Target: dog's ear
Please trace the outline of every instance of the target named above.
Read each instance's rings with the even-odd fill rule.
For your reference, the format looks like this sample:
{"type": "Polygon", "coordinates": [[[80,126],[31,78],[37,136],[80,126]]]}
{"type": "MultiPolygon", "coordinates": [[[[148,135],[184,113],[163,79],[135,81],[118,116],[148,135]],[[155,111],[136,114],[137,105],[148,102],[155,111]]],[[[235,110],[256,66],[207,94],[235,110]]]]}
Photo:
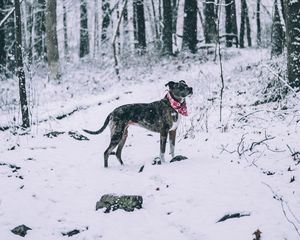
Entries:
{"type": "Polygon", "coordinates": [[[174,81],[170,81],[166,84],[165,85],[165,86],[169,86],[171,89],[175,83],[174,81]]]}
{"type": "Polygon", "coordinates": [[[180,80],[179,83],[183,83],[185,84],[187,83],[183,80],[180,80]]]}

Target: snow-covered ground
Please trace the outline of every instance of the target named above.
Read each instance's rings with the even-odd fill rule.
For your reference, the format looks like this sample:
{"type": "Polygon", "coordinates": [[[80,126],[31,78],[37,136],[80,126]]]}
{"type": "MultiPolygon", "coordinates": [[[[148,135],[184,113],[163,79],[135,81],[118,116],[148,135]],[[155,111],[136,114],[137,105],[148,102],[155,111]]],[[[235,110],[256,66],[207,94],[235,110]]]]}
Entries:
{"type": "MultiPolygon", "coordinates": [[[[68,117],[58,120],[53,118],[34,126],[29,134],[17,135],[11,130],[0,132],[0,240],[20,239],[9,231],[22,223],[33,229],[26,234],[26,239],[60,239],[69,238],[61,234],[76,229],[82,231],[71,239],[125,239],[187,239],[191,240],[254,239],[254,231],[261,230],[262,239],[287,240],[299,239],[300,219],[300,175],[298,162],[300,158],[299,131],[300,118],[299,100],[291,95],[284,101],[253,106],[254,102],[262,98],[262,90],[266,85],[270,72],[261,66],[267,61],[267,52],[253,49],[227,52],[224,67],[225,88],[222,125],[219,121],[219,92],[220,88],[219,65],[210,61],[203,63],[195,57],[187,60],[167,60],[156,65],[127,70],[122,73],[126,80],[114,83],[114,78],[97,80],[98,88],[106,87],[98,94],[88,97],[89,89],[71,86],[80,92],[66,101],[65,95],[49,103],[49,97],[40,89],[39,120],[84,106],[68,117]],[[102,125],[108,113],[118,106],[127,103],[154,101],[164,96],[166,81],[183,79],[194,88],[194,95],[187,100],[189,115],[181,124],[176,144],[176,153],[187,156],[188,160],[160,165],[151,165],[153,159],[159,155],[159,135],[137,127],[131,127],[123,154],[124,166],[120,166],[114,155],[109,158],[109,169],[103,169],[103,153],[110,139],[108,128],[100,135],[92,136],[84,134],[90,141],[79,141],[68,135],[68,131],[77,131],[82,134],[81,128],[97,129],[102,125]],[[129,212],[120,210],[105,214],[102,210],[95,211],[96,202],[106,193],[142,195],[144,201],[142,209],[129,212]],[[230,219],[217,223],[225,214],[245,213],[250,216],[230,219]],[[49,139],[45,134],[53,131],[67,132],[49,139]],[[144,172],[138,172],[144,164],[144,172]]],[[[65,87],[67,83],[62,83],[57,89],[65,87]]],[[[84,73],[81,78],[84,83],[84,73]]]]}

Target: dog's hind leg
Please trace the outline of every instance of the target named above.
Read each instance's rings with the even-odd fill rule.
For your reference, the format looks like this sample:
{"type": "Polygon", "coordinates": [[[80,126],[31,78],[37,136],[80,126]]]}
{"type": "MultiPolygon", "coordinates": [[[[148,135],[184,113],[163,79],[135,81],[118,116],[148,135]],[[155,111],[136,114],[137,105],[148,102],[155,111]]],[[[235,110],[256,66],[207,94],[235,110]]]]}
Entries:
{"type": "Polygon", "coordinates": [[[121,140],[119,143],[116,153],[116,156],[119,161],[122,166],[123,164],[122,158],[121,156],[123,147],[124,147],[128,134],[128,127],[126,127],[121,140]]]}
{"type": "Polygon", "coordinates": [[[115,148],[120,142],[121,141],[124,134],[125,126],[117,126],[117,127],[113,129],[111,137],[111,139],[110,143],[108,147],[104,153],[104,167],[107,168],[108,166],[108,160],[109,154],[110,156],[112,152],[115,148]]]}

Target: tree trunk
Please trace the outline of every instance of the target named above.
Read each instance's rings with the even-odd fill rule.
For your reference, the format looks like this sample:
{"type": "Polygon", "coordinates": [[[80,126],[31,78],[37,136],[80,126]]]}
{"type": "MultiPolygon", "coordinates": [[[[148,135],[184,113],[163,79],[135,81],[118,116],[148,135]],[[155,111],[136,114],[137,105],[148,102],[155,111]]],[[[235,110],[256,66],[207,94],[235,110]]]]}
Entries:
{"type": "Polygon", "coordinates": [[[246,26],[247,34],[247,38],[248,46],[250,47],[252,46],[251,35],[251,29],[249,17],[248,10],[248,8],[246,0],[241,0],[241,17],[240,34],[240,48],[244,48],[245,46],[244,42],[245,28],[246,26]]]}
{"type": "Polygon", "coordinates": [[[299,13],[300,5],[300,1],[295,1],[285,0],[286,23],[287,46],[288,66],[288,79],[289,83],[296,91],[300,91],[300,40],[299,36],[300,16],[300,11],[299,13]]]}
{"type": "Polygon", "coordinates": [[[178,0],[172,0],[172,33],[175,34],[176,34],[177,21],[178,13],[178,0]]]}
{"type": "Polygon", "coordinates": [[[40,61],[45,59],[46,48],[45,39],[45,34],[46,30],[45,25],[45,10],[46,4],[45,0],[38,0],[35,2],[34,9],[34,20],[35,24],[34,29],[34,37],[35,35],[34,42],[34,46],[35,52],[34,57],[35,61],[40,61]]]}
{"type": "Polygon", "coordinates": [[[28,61],[29,65],[32,65],[33,49],[33,41],[32,37],[33,29],[33,14],[32,10],[33,8],[32,3],[31,1],[27,1],[25,2],[26,6],[26,18],[24,19],[27,19],[27,29],[26,29],[28,34],[27,41],[26,52],[27,50],[28,56],[28,61]]]}
{"type": "Polygon", "coordinates": [[[107,32],[110,22],[111,15],[110,11],[110,7],[109,0],[102,0],[102,12],[103,17],[102,24],[101,43],[104,43],[107,39],[107,32]]]}
{"type": "Polygon", "coordinates": [[[173,52],[172,47],[172,15],[171,0],[163,0],[163,34],[162,38],[163,42],[163,48],[162,50],[164,55],[172,55],[173,52]]]}
{"type": "MultiPolygon", "coordinates": [[[[2,73],[2,68],[6,67],[5,66],[6,60],[5,41],[5,37],[4,24],[1,26],[0,27],[0,69],[2,73]]],[[[0,0],[0,19],[2,20],[5,16],[3,9],[4,9],[4,0],[0,0]]]]}
{"type": "Polygon", "coordinates": [[[226,37],[226,47],[232,47],[233,43],[234,38],[236,46],[238,44],[237,29],[236,9],[235,4],[235,0],[225,0],[225,9],[226,17],[225,21],[226,37]]]}
{"type": "Polygon", "coordinates": [[[89,39],[88,24],[87,5],[87,1],[85,0],[81,0],[80,9],[80,52],[79,54],[80,58],[81,58],[89,54],[89,39]]]}
{"type": "MultiPolygon", "coordinates": [[[[129,34],[128,17],[128,9],[127,5],[128,5],[127,3],[124,9],[123,18],[123,46],[122,51],[125,53],[129,51],[130,47],[130,38],[129,34]]],[[[123,2],[125,1],[127,0],[123,0],[123,2]]]]}
{"type": "Polygon", "coordinates": [[[94,0],[94,53],[93,51],[94,59],[97,54],[98,54],[99,50],[99,17],[98,4],[98,0],[94,0]]]}
{"type": "Polygon", "coordinates": [[[48,66],[48,76],[49,80],[57,80],[60,78],[59,59],[58,45],[57,36],[57,27],[56,4],[56,0],[47,0],[46,11],[46,42],[47,46],[48,66]]]}
{"type": "Polygon", "coordinates": [[[64,56],[67,61],[69,54],[68,40],[67,23],[67,15],[66,4],[65,0],[63,0],[63,24],[64,40],[64,56]]]}
{"type": "Polygon", "coordinates": [[[261,0],[257,0],[256,12],[256,16],[257,32],[257,47],[260,47],[261,45],[261,25],[260,14],[261,0]]]}
{"type": "Polygon", "coordinates": [[[16,26],[15,30],[16,42],[16,53],[15,57],[16,61],[16,73],[18,77],[19,81],[19,91],[21,108],[22,120],[22,128],[26,128],[30,127],[29,115],[29,111],[27,99],[26,88],[26,82],[24,68],[23,64],[22,47],[22,36],[21,17],[20,4],[19,0],[15,0],[15,16],[16,26]]]}
{"type": "Polygon", "coordinates": [[[283,53],[284,47],[284,32],[282,22],[280,16],[278,5],[278,1],[276,0],[275,0],[274,5],[274,13],[272,25],[272,33],[271,52],[271,57],[278,56],[283,53]]]}
{"type": "Polygon", "coordinates": [[[210,43],[215,43],[217,39],[217,28],[216,24],[215,7],[214,0],[205,0],[204,5],[204,31],[205,43],[209,44],[210,43]]]}
{"type": "Polygon", "coordinates": [[[156,37],[156,39],[159,39],[159,32],[158,28],[157,19],[155,7],[154,1],[152,0],[151,0],[151,4],[153,15],[154,21],[154,25],[156,37]]]}
{"type": "Polygon", "coordinates": [[[176,34],[177,30],[177,26],[178,10],[178,0],[172,0],[172,36],[174,39],[174,44],[177,48],[177,36],[176,34]]]}
{"type": "Polygon", "coordinates": [[[133,22],[134,20],[134,25],[135,47],[137,51],[137,53],[142,55],[145,53],[146,45],[146,37],[145,26],[144,7],[144,0],[134,0],[133,3],[134,17],[133,22]]]}
{"type": "Polygon", "coordinates": [[[247,35],[247,39],[248,47],[251,47],[252,46],[251,33],[251,27],[249,17],[249,13],[247,4],[246,0],[245,1],[245,5],[246,21],[247,35]]]}
{"type": "Polygon", "coordinates": [[[187,0],[185,1],[184,10],[184,17],[183,36],[182,49],[184,50],[189,49],[194,54],[197,50],[197,0],[187,0]]]}
{"type": "Polygon", "coordinates": [[[244,48],[245,47],[244,42],[245,29],[246,21],[246,0],[241,0],[241,14],[240,31],[240,38],[239,40],[240,44],[240,48],[244,48]]]}

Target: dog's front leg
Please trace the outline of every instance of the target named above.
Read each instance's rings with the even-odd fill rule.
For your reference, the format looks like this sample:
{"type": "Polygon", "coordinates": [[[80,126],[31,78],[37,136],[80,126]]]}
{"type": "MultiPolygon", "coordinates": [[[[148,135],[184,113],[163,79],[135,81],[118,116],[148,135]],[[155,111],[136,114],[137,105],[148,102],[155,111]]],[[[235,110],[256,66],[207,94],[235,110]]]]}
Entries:
{"type": "Polygon", "coordinates": [[[163,129],[160,133],[160,158],[161,162],[165,162],[165,156],[164,158],[166,147],[167,138],[168,134],[168,130],[167,129],[163,129]]]}
{"type": "Polygon", "coordinates": [[[170,153],[172,158],[176,157],[175,156],[175,144],[176,134],[176,130],[173,130],[169,132],[170,149],[170,153]]]}

